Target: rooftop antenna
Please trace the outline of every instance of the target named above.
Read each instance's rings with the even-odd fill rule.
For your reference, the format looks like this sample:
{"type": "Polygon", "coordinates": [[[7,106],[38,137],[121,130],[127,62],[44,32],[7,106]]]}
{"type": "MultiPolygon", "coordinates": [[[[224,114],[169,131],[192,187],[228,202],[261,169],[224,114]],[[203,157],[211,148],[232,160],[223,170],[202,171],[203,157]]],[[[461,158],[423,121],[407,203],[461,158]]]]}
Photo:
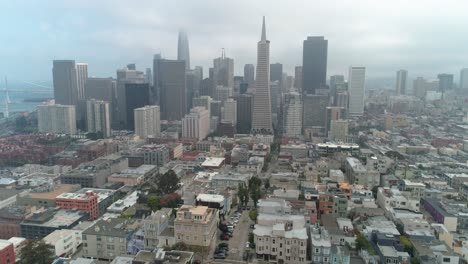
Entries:
{"type": "Polygon", "coordinates": [[[5,118],[9,118],[9,105],[11,102],[9,97],[8,86],[7,78],[5,75],[5,95],[4,116],[5,118]]]}

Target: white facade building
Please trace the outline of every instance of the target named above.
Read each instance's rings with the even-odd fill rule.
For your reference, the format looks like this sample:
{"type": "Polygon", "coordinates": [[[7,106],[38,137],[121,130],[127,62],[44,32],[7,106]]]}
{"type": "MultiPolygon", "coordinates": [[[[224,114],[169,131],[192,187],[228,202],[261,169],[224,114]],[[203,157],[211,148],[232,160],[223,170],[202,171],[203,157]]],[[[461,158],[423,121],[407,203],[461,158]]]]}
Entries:
{"type": "Polygon", "coordinates": [[[135,134],[142,138],[147,138],[148,136],[159,137],[160,135],[160,107],[156,105],[147,106],[134,109],[135,130],[135,134]]]}
{"type": "Polygon", "coordinates": [[[86,101],[87,117],[87,128],[88,132],[96,133],[98,132],[102,132],[103,136],[106,138],[111,136],[110,119],[110,110],[108,102],[93,99],[86,101]]]}
{"type": "Polygon", "coordinates": [[[364,96],[365,74],[365,67],[353,67],[353,66],[349,68],[348,86],[349,98],[349,115],[360,116],[358,115],[363,115],[364,111],[364,96]]]}
{"type": "Polygon", "coordinates": [[[192,138],[202,140],[208,136],[210,131],[210,116],[208,111],[203,107],[193,107],[190,113],[185,116],[182,120],[182,137],[187,138],[192,138]]]}
{"type": "Polygon", "coordinates": [[[398,72],[397,70],[396,88],[396,95],[402,95],[406,94],[407,78],[408,72],[405,70],[399,70],[398,72]]]}
{"type": "Polygon", "coordinates": [[[37,107],[38,113],[38,128],[39,132],[46,133],[57,133],[72,134],[76,134],[76,111],[74,105],[64,105],[56,104],[54,105],[41,105],[37,107]]]}
{"type": "Polygon", "coordinates": [[[227,100],[224,103],[222,111],[222,122],[228,122],[235,126],[237,122],[237,102],[231,98],[227,100]]]}
{"type": "Polygon", "coordinates": [[[348,126],[349,128],[348,121],[346,120],[339,119],[341,120],[331,120],[330,123],[329,139],[336,142],[347,142],[347,139],[349,131],[348,126]]]}
{"type": "Polygon", "coordinates": [[[296,92],[293,92],[285,94],[284,99],[284,108],[283,112],[284,116],[283,121],[283,134],[289,137],[296,137],[302,135],[302,117],[303,111],[302,98],[300,94],[296,92]]]}

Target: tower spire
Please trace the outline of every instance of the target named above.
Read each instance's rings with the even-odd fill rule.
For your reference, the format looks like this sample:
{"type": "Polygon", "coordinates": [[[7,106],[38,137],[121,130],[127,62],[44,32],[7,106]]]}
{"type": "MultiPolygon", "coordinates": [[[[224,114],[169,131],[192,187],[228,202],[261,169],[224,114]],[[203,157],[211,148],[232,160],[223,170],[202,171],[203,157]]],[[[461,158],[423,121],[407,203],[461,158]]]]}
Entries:
{"type": "Polygon", "coordinates": [[[265,20],[265,16],[263,16],[263,20],[262,29],[261,41],[266,41],[266,33],[265,20]]]}

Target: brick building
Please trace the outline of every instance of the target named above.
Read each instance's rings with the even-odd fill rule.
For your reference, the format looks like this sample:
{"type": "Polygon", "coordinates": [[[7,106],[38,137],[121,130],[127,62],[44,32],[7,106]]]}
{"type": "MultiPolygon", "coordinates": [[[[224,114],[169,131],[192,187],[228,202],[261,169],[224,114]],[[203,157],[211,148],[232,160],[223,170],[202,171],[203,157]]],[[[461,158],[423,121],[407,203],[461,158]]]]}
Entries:
{"type": "Polygon", "coordinates": [[[63,193],[56,197],[55,200],[56,206],[65,209],[77,209],[83,211],[88,212],[90,220],[96,220],[99,216],[98,198],[97,194],[91,191],[88,191],[83,194],[73,193],[63,193]]]}

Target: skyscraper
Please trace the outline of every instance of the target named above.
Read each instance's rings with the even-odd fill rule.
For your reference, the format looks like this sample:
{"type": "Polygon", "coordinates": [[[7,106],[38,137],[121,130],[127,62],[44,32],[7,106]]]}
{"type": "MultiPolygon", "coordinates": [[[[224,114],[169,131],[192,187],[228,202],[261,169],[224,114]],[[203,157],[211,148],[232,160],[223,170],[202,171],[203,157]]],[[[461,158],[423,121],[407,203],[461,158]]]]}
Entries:
{"type": "Polygon", "coordinates": [[[71,105],[76,105],[78,100],[78,94],[77,77],[75,61],[73,60],[53,60],[53,76],[54,96],[56,104],[71,105]]]}
{"type": "Polygon", "coordinates": [[[465,68],[460,71],[460,86],[459,84],[460,89],[467,90],[468,90],[468,68],[465,68]]]}
{"type": "Polygon", "coordinates": [[[270,81],[279,81],[280,86],[282,81],[283,75],[283,65],[280,63],[276,63],[274,64],[270,64],[270,81]]]}
{"type": "Polygon", "coordinates": [[[448,74],[442,73],[444,74],[438,74],[439,84],[439,92],[444,92],[453,88],[453,74],[448,74]]]}
{"type": "Polygon", "coordinates": [[[323,95],[303,94],[303,128],[319,128],[324,131],[326,124],[326,110],[329,105],[329,99],[328,95],[323,95]]]}
{"type": "Polygon", "coordinates": [[[234,126],[236,125],[237,121],[237,102],[231,98],[230,98],[223,103],[222,114],[222,122],[230,123],[234,126]]]}
{"type": "Polygon", "coordinates": [[[345,84],[345,80],[343,75],[334,75],[330,76],[330,90],[332,90],[332,94],[333,93],[337,91],[342,91],[346,89],[345,84]]]}
{"type": "Polygon", "coordinates": [[[166,120],[180,120],[185,116],[186,110],[186,88],[185,61],[177,60],[161,60],[159,66],[159,71],[158,75],[160,91],[160,95],[161,119],[166,120]]]}
{"type": "MultiPolygon", "coordinates": [[[[145,82],[144,74],[141,71],[131,70],[127,68],[117,70],[117,113],[113,117],[113,126],[120,129],[128,129],[127,118],[127,110],[126,85],[130,83],[137,84],[141,84],[145,82]]],[[[133,108],[131,112],[132,118],[133,121],[133,108]]],[[[132,121],[131,127],[133,127],[133,123],[132,121]]]]}
{"type": "Polygon", "coordinates": [[[349,69],[348,83],[349,105],[348,114],[352,116],[356,116],[363,115],[364,111],[364,99],[365,71],[365,67],[355,67],[351,66],[349,69]]]}
{"type": "Polygon", "coordinates": [[[38,115],[38,128],[39,132],[44,133],[55,133],[72,134],[76,134],[76,120],[75,105],[64,105],[56,104],[54,105],[40,105],[37,107],[38,115]]]}
{"type": "Polygon", "coordinates": [[[230,88],[232,90],[234,87],[234,60],[225,56],[225,52],[223,48],[222,52],[221,57],[214,59],[213,62],[214,67],[213,68],[213,76],[215,87],[219,85],[230,88]]]}
{"type": "Polygon", "coordinates": [[[332,120],[333,121],[334,121],[342,119],[346,119],[346,111],[344,107],[338,107],[335,106],[331,107],[327,107],[326,110],[326,136],[330,130],[332,120]]]}
{"type": "Polygon", "coordinates": [[[145,139],[149,136],[156,137],[160,137],[160,107],[156,105],[149,105],[151,106],[146,106],[134,109],[134,115],[135,125],[134,123],[135,130],[135,134],[139,136],[140,138],[145,139]]]}
{"type": "Polygon", "coordinates": [[[424,99],[426,96],[428,86],[428,82],[422,77],[417,77],[413,82],[413,94],[417,97],[421,99],[424,99]]]}
{"type": "Polygon", "coordinates": [[[189,43],[188,38],[186,33],[183,29],[179,31],[178,42],[178,54],[177,59],[181,61],[185,61],[185,69],[188,70],[190,69],[190,62],[189,43]]]}
{"type": "Polygon", "coordinates": [[[159,68],[160,62],[162,58],[161,54],[155,54],[153,58],[153,73],[152,75],[153,79],[153,83],[151,91],[150,100],[151,104],[159,104],[160,102],[160,91],[159,72],[159,68]]]}
{"type": "Polygon", "coordinates": [[[302,86],[303,76],[303,67],[301,66],[296,66],[295,69],[294,86],[298,91],[302,93],[303,85],[302,86]]]}
{"type": "Polygon", "coordinates": [[[263,17],[262,34],[261,39],[258,43],[257,50],[257,68],[255,90],[253,113],[252,129],[252,133],[269,134],[273,133],[272,124],[271,104],[269,83],[270,79],[269,74],[270,74],[269,53],[269,49],[270,41],[266,39],[265,17],[263,17]]]}
{"type": "Polygon", "coordinates": [[[201,106],[206,108],[210,114],[211,116],[211,102],[214,100],[209,96],[199,96],[201,97],[196,97],[192,99],[192,103],[193,107],[196,107],[201,106]]]}
{"type": "Polygon", "coordinates": [[[134,116],[134,109],[142,107],[149,105],[149,83],[125,83],[126,95],[126,104],[127,128],[129,130],[134,130],[134,123],[135,125],[134,116]]]}
{"type": "Polygon", "coordinates": [[[240,133],[250,133],[252,120],[252,116],[253,96],[250,94],[242,94],[236,97],[237,104],[237,131],[240,133]]]}
{"type": "Polygon", "coordinates": [[[399,70],[398,72],[397,70],[396,87],[396,95],[402,95],[406,94],[407,77],[408,73],[406,70],[399,70]]]}
{"type": "Polygon", "coordinates": [[[318,36],[314,37],[308,37],[303,43],[303,60],[302,71],[303,80],[302,84],[303,88],[303,91],[309,94],[315,94],[315,90],[322,88],[326,85],[327,61],[328,40],[325,40],[323,36],[318,36]]]}
{"type": "Polygon", "coordinates": [[[293,92],[284,94],[284,106],[283,113],[284,111],[283,126],[283,135],[290,137],[299,137],[302,133],[302,118],[303,110],[302,99],[301,95],[297,92],[293,92]]]}
{"type": "Polygon", "coordinates": [[[245,81],[248,85],[250,89],[251,88],[254,86],[255,82],[255,66],[252,64],[245,64],[244,69],[244,83],[245,81]]]}
{"type": "Polygon", "coordinates": [[[87,119],[87,131],[91,133],[102,133],[103,138],[111,137],[110,120],[110,110],[109,103],[105,101],[92,99],[86,101],[87,119]]]}

